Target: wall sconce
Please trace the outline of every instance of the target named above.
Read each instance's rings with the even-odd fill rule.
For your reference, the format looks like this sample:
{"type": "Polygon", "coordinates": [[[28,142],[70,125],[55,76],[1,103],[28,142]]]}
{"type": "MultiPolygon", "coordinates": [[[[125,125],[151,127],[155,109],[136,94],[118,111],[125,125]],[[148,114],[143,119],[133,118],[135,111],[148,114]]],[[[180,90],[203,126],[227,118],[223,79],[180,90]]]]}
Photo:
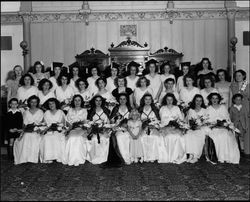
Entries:
{"type": "Polygon", "coordinates": [[[82,7],[79,11],[79,13],[80,17],[84,20],[86,25],[89,25],[89,16],[91,12],[88,1],[83,1],[82,7]]]}
{"type": "Polygon", "coordinates": [[[23,53],[24,58],[25,56],[26,55],[28,54],[28,48],[27,50],[28,44],[26,41],[22,41],[20,44],[21,49],[22,47],[23,53]]]}

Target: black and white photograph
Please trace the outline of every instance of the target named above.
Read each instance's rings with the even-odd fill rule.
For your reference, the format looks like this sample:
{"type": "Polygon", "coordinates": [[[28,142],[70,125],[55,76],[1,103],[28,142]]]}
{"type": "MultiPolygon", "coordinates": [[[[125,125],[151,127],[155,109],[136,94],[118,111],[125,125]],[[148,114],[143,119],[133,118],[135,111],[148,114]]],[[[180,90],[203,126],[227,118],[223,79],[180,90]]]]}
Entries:
{"type": "Polygon", "coordinates": [[[249,1],[222,0],[199,1],[1,1],[1,76],[0,133],[1,201],[178,201],[182,200],[195,201],[219,200],[232,201],[250,201],[250,81],[249,77],[250,67],[250,6],[249,1]]]}

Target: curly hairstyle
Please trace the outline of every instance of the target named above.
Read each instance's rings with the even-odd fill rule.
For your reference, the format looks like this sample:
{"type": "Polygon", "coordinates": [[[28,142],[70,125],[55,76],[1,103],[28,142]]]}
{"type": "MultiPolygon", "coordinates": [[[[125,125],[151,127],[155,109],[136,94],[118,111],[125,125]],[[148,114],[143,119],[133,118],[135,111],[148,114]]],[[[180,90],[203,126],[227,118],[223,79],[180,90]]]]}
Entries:
{"type": "Polygon", "coordinates": [[[208,105],[212,105],[212,101],[211,100],[213,96],[217,96],[219,100],[219,105],[220,103],[223,99],[221,95],[218,93],[211,93],[207,96],[208,102],[209,100],[208,105]]]}
{"type": "Polygon", "coordinates": [[[33,73],[36,74],[37,72],[36,71],[36,67],[37,65],[41,65],[42,68],[41,71],[43,74],[45,69],[43,68],[45,68],[44,65],[42,65],[40,61],[36,61],[33,66],[33,73]]]}
{"type": "Polygon", "coordinates": [[[47,110],[50,110],[49,106],[49,102],[54,102],[56,106],[56,109],[60,109],[60,102],[55,98],[50,98],[47,100],[46,101],[43,105],[47,110]]]}
{"type": "Polygon", "coordinates": [[[43,90],[43,86],[45,83],[49,83],[49,87],[50,85],[49,89],[51,89],[53,86],[52,82],[48,79],[45,78],[41,80],[38,85],[38,88],[41,92],[43,90]]]}
{"type": "Polygon", "coordinates": [[[87,89],[89,85],[88,81],[86,79],[80,78],[75,81],[75,85],[79,90],[79,86],[80,82],[84,82],[85,84],[85,88],[87,89]]]}
{"type": "Polygon", "coordinates": [[[129,97],[127,93],[123,92],[121,94],[120,92],[116,98],[116,100],[117,100],[119,104],[117,105],[120,105],[119,100],[121,96],[125,96],[127,100],[126,104],[129,109],[131,108],[129,100],[129,97]]]}
{"type": "Polygon", "coordinates": [[[170,81],[174,83],[172,84],[175,84],[175,80],[172,78],[168,78],[164,81],[164,85],[168,83],[170,81]]]}
{"type": "Polygon", "coordinates": [[[206,108],[204,100],[202,95],[198,94],[196,94],[193,98],[191,102],[190,103],[190,107],[191,109],[195,109],[196,105],[195,103],[197,98],[201,98],[202,100],[201,108],[206,108]]]}
{"type": "Polygon", "coordinates": [[[246,72],[244,70],[240,69],[236,71],[235,71],[233,75],[234,81],[236,81],[236,75],[237,73],[241,73],[243,77],[243,80],[246,80],[246,72]]]}
{"type": "Polygon", "coordinates": [[[211,63],[212,62],[208,59],[210,58],[205,57],[203,58],[202,59],[200,63],[201,69],[201,70],[205,69],[203,67],[203,61],[207,60],[208,62],[208,68],[209,70],[213,70],[211,63]]]}
{"type": "Polygon", "coordinates": [[[229,78],[229,76],[227,70],[223,69],[218,69],[216,73],[216,80],[217,82],[221,80],[219,80],[219,75],[222,71],[223,72],[225,77],[225,81],[230,81],[229,78]]]}
{"type": "Polygon", "coordinates": [[[84,106],[84,102],[85,103],[82,96],[78,94],[74,95],[70,104],[71,107],[74,108],[75,108],[75,103],[74,102],[75,98],[79,97],[81,100],[81,108],[85,107],[84,106]]]}
{"type": "Polygon", "coordinates": [[[206,77],[205,75],[201,81],[201,85],[203,88],[202,89],[206,88],[205,87],[205,80],[210,80],[211,82],[211,87],[214,87],[215,85],[214,79],[209,75],[206,75],[206,77]]]}
{"type": "Polygon", "coordinates": [[[104,81],[106,87],[107,83],[107,79],[104,77],[99,77],[97,80],[96,78],[95,85],[99,88],[98,84],[100,80],[104,81]]]}
{"type": "Polygon", "coordinates": [[[146,86],[148,87],[150,84],[150,80],[149,80],[144,76],[140,77],[139,77],[136,83],[136,87],[141,87],[141,80],[145,79],[146,81],[146,86]]]}
{"type": "Polygon", "coordinates": [[[232,103],[235,104],[235,99],[238,97],[240,97],[242,101],[243,97],[243,95],[239,93],[237,93],[233,95],[232,99],[232,103]]]}
{"type": "Polygon", "coordinates": [[[88,71],[91,77],[92,75],[91,71],[92,73],[92,69],[94,69],[94,67],[97,71],[97,75],[100,76],[100,71],[97,66],[92,65],[89,67],[89,71],[88,71]]]}
{"type": "Polygon", "coordinates": [[[27,74],[24,74],[21,78],[19,82],[20,85],[23,86],[25,85],[24,82],[25,77],[29,77],[31,80],[31,85],[34,85],[34,79],[29,73],[25,73],[27,74]]]}
{"type": "Polygon", "coordinates": [[[119,79],[123,79],[124,81],[124,86],[127,87],[127,81],[126,77],[120,76],[119,76],[115,78],[114,83],[117,88],[118,86],[118,81],[119,79]]]}
{"type": "Polygon", "coordinates": [[[58,86],[62,86],[62,80],[61,82],[62,77],[66,77],[67,79],[67,86],[70,82],[70,79],[68,74],[64,72],[60,74],[57,79],[58,86]]]}
{"type": "Polygon", "coordinates": [[[189,73],[187,74],[183,77],[183,83],[185,87],[187,87],[186,80],[186,78],[191,78],[193,81],[193,86],[195,86],[195,82],[196,84],[194,76],[191,74],[189,73]]]}
{"type": "Polygon", "coordinates": [[[40,100],[38,96],[34,95],[33,95],[29,97],[27,101],[27,105],[30,109],[31,105],[31,101],[34,99],[38,100],[37,101],[37,106],[35,107],[38,107],[40,103],[40,100]]]}
{"type": "Polygon", "coordinates": [[[101,95],[98,94],[94,96],[90,101],[90,105],[92,109],[95,108],[96,108],[95,102],[96,98],[101,98],[102,102],[102,103],[101,107],[104,108],[106,103],[106,99],[101,96],[101,95]]]}
{"type": "Polygon", "coordinates": [[[155,103],[154,105],[154,100],[152,95],[148,93],[145,93],[141,99],[140,100],[140,104],[139,109],[142,108],[142,110],[145,105],[145,97],[150,97],[152,102],[151,105],[152,108],[156,108],[155,103]]]}
{"type": "Polygon", "coordinates": [[[177,100],[174,95],[173,93],[168,93],[163,97],[162,102],[162,106],[166,106],[167,104],[167,97],[171,97],[173,99],[173,103],[171,104],[176,105],[177,105],[177,100]]]}

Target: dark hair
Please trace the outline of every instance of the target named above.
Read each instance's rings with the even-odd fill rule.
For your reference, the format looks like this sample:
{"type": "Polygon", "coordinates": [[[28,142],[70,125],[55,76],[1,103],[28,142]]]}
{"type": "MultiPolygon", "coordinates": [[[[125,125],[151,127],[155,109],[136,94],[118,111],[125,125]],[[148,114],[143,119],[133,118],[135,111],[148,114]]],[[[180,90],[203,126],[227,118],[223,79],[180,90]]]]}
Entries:
{"type": "Polygon", "coordinates": [[[31,85],[34,85],[34,79],[29,73],[25,73],[27,74],[24,74],[21,78],[19,82],[20,85],[22,86],[26,85],[24,83],[24,79],[25,77],[29,77],[31,80],[31,85]]]}
{"type": "Polygon", "coordinates": [[[234,81],[236,81],[236,75],[238,72],[242,74],[243,76],[243,80],[246,80],[246,72],[244,70],[240,69],[236,71],[235,71],[233,75],[234,81]]]}
{"type": "Polygon", "coordinates": [[[139,72],[139,67],[133,65],[129,65],[127,69],[128,75],[130,75],[131,67],[135,67],[136,69],[136,74],[140,73],[139,72]]]}
{"type": "Polygon", "coordinates": [[[60,109],[60,102],[55,98],[50,98],[47,100],[46,101],[43,105],[47,110],[50,110],[49,106],[49,102],[55,102],[56,106],[56,109],[60,109]]]}
{"type": "Polygon", "coordinates": [[[75,86],[79,89],[79,84],[80,82],[84,82],[86,87],[85,88],[87,89],[89,85],[88,81],[87,80],[82,78],[78,78],[75,82],[75,86]]]}
{"type": "Polygon", "coordinates": [[[71,67],[69,71],[69,77],[72,78],[73,78],[73,69],[76,68],[78,69],[78,75],[80,78],[81,72],[80,67],[76,65],[76,66],[71,67]]]}
{"type": "Polygon", "coordinates": [[[238,97],[240,97],[242,101],[243,97],[243,95],[239,93],[237,93],[233,95],[232,99],[232,103],[235,104],[235,101],[234,100],[238,97]]]}
{"type": "Polygon", "coordinates": [[[194,75],[193,77],[193,75],[188,73],[189,74],[186,74],[183,78],[183,83],[185,87],[187,87],[186,80],[186,78],[191,78],[193,81],[193,87],[195,83],[194,75]]]}
{"type": "Polygon", "coordinates": [[[106,83],[105,87],[107,85],[107,81],[105,77],[99,77],[95,82],[95,84],[98,88],[98,84],[100,80],[104,81],[105,85],[106,83]]]}
{"type": "Polygon", "coordinates": [[[224,72],[225,77],[225,81],[229,81],[229,78],[227,70],[223,69],[218,69],[216,73],[216,80],[218,83],[219,79],[219,73],[224,72]]]}
{"type": "Polygon", "coordinates": [[[61,81],[62,77],[66,77],[67,79],[67,84],[71,83],[70,82],[70,79],[68,74],[64,72],[60,74],[57,79],[58,86],[62,86],[62,82],[61,81]]]}
{"type": "Polygon", "coordinates": [[[215,85],[214,79],[211,79],[213,78],[209,75],[205,75],[207,76],[204,76],[202,80],[201,79],[202,83],[201,86],[204,86],[205,89],[205,80],[210,80],[211,82],[211,87],[214,87],[215,85]]]}
{"type": "Polygon", "coordinates": [[[40,61],[36,61],[33,66],[33,73],[36,74],[37,72],[36,71],[36,67],[37,65],[41,65],[42,69],[41,70],[42,73],[44,73],[44,65],[42,65],[40,61]]]}
{"type": "Polygon", "coordinates": [[[81,101],[81,108],[85,107],[84,106],[84,101],[82,96],[78,94],[77,94],[73,96],[70,106],[73,108],[75,108],[75,106],[74,102],[75,98],[80,97],[81,101]]]}
{"type": "Polygon", "coordinates": [[[92,69],[96,68],[95,69],[97,70],[97,75],[100,75],[100,71],[97,66],[92,66],[88,69],[90,70],[89,73],[92,77],[92,72],[91,74],[92,69]]]}
{"type": "Polygon", "coordinates": [[[36,99],[37,101],[37,106],[35,107],[38,107],[40,102],[40,100],[38,96],[34,95],[33,95],[29,97],[27,101],[27,105],[30,109],[31,105],[30,104],[31,100],[36,99]]]}
{"type": "Polygon", "coordinates": [[[154,100],[151,94],[147,93],[145,94],[144,94],[140,101],[140,105],[138,110],[141,114],[143,111],[143,109],[145,105],[145,101],[144,101],[147,96],[151,97],[152,103],[151,101],[151,106],[152,110],[155,114],[157,118],[158,119],[160,120],[159,114],[159,110],[157,108],[154,103],[154,100]]]}
{"type": "Polygon", "coordinates": [[[222,99],[223,100],[222,96],[218,93],[211,93],[207,96],[208,102],[209,100],[208,105],[212,105],[212,104],[211,100],[213,96],[217,96],[219,99],[219,105],[222,99]]]}
{"type": "Polygon", "coordinates": [[[22,75],[23,73],[23,69],[21,65],[15,65],[13,68],[14,76],[14,80],[16,77],[15,72],[15,68],[18,67],[20,67],[22,70],[22,75]]]}
{"type": "Polygon", "coordinates": [[[11,98],[8,102],[8,106],[10,107],[11,102],[15,101],[16,102],[18,103],[18,99],[16,98],[11,98]]]}
{"type": "Polygon", "coordinates": [[[206,108],[203,96],[199,94],[196,94],[193,98],[191,102],[190,103],[190,107],[191,109],[195,109],[195,105],[196,107],[195,102],[197,98],[201,98],[202,100],[201,108],[202,106],[202,108],[206,108]]]}
{"type": "Polygon", "coordinates": [[[112,69],[116,69],[117,71],[117,75],[119,75],[119,67],[114,65],[111,67],[110,68],[110,76],[112,73],[111,74],[112,70],[112,69]]]}
{"type": "Polygon", "coordinates": [[[126,77],[120,76],[119,76],[115,78],[114,83],[117,88],[118,86],[118,81],[119,79],[123,79],[124,81],[124,86],[127,87],[127,81],[126,77]]]}
{"type": "Polygon", "coordinates": [[[163,63],[160,67],[160,72],[161,74],[165,74],[165,66],[169,66],[170,68],[169,73],[171,73],[172,69],[172,68],[169,62],[167,62],[163,63]]]}
{"type": "Polygon", "coordinates": [[[97,98],[101,98],[102,102],[102,103],[101,107],[104,108],[106,103],[106,99],[101,96],[101,95],[98,94],[96,95],[91,99],[89,103],[90,103],[91,106],[91,110],[92,109],[96,107],[95,103],[95,99],[97,98]]]}
{"type": "Polygon", "coordinates": [[[149,68],[150,64],[154,64],[155,68],[155,73],[158,73],[158,67],[156,63],[152,62],[151,62],[147,65],[146,66],[145,70],[147,74],[151,72],[150,71],[149,68]]]}
{"type": "Polygon", "coordinates": [[[53,86],[52,82],[48,79],[45,78],[41,80],[38,85],[38,89],[41,91],[43,90],[43,86],[45,83],[49,83],[50,87],[49,88],[50,90],[53,86]]]}
{"type": "Polygon", "coordinates": [[[204,69],[203,66],[203,61],[207,60],[208,62],[208,68],[209,70],[213,70],[211,64],[211,60],[210,62],[209,58],[205,58],[207,57],[203,58],[202,59],[200,63],[202,70],[204,69]]]}
{"type": "Polygon", "coordinates": [[[173,101],[172,105],[173,103],[173,105],[177,105],[177,100],[174,95],[173,93],[168,93],[163,97],[162,102],[162,106],[168,105],[167,104],[167,97],[172,97],[173,101]]]}
{"type": "Polygon", "coordinates": [[[131,108],[128,94],[124,92],[120,93],[119,93],[116,98],[116,100],[117,100],[119,104],[117,105],[120,105],[119,100],[121,96],[125,96],[127,100],[126,104],[129,110],[131,108]]]}
{"type": "Polygon", "coordinates": [[[166,84],[170,81],[174,83],[175,85],[175,80],[172,78],[167,78],[164,82],[164,84],[166,84]]]}
{"type": "Polygon", "coordinates": [[[150,80],[149,80],[144,76],[140,77],[139,77],[136,83],[136,87],[141,87],[141,83],[140,85],[141,80],[145,79],[146,81],[146,86],[148,87],[150,84],[150,80]]]}

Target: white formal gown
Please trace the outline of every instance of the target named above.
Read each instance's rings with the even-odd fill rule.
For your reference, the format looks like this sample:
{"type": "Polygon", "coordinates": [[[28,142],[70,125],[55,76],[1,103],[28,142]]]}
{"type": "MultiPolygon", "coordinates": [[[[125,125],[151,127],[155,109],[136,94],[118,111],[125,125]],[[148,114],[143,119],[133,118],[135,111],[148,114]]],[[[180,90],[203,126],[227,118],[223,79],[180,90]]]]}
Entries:
{"type": "Polygon", "coordinates": [[[33,95],[37,95],[36,96],[38,95],[38,90],[36,86],[32,86],[28,89],[27,89],[22,86],[18,88],[17,93],[17,98],[20,102],[20,99],[23,103],[25,101],[26,104],[28,99],[28,98],[33,95]]]}
{"type": "Polygon", "coordinates": [[[200,89],[200,93],[203,97],[205,105],[208,106],[208,102],[209,102],[207,98],[207,96],[211,93],[218,93],[217,89],[215,88],[213,88],[211,92],[207,92],[205,88],[201,90],[200,89]]]}
{"type": "MultiPolygon", "coordinates": [[[[158,162],[161,163],[176,163],[178,164],[183,162],[186,160],[185,143],[184,137],[181,131],[177,129],[173,129],[169,127],[161,129],[161,135],[160,137],[161,139],[159,143],[159,158],[158,162]]],[[[160,112],[161,124],[164,126],[168,125],[169,121],[173,120],[177,118],[178,118],[183,120],[183,116],[178,106],[173,106],[170,110],[167,106],[163,106],[160,108],[160,112]]]]}
{"type": "MultiPolygon", "coordinates": [[[[38,163],[39,157],[39,147],[41,139],[41,135],[35,132],[25,132],[22,137],[21,140],[17,139],[15,140],[14,145],[14,164],[19,164],[27,162],[38,163]]],[[[42,122],[44,115],[43,110],[39,109],[33,114],[28,110],[27,110],[23,113],[23,117],[24,125],[30,124],[34,123],[38,125],[42,122]]]]}
{"type": "Polygon", "coordinates": [[[98,88],[95,83],[97,79],[92,78],[94,77],[91,77],[87,78],[88,85],[89,83],[88,89],[90,92],[92,96],[96,94],[98,92],[98,88]]]}
{"type": "Polygon", "coordinates": [[[182,100],[186,105],[190,103],[193,99],[196,94],[200,94],[200,90],[196,87],[194,87],[190,90],[187,89],[187,87],[183,87],[180,92],[179,98],[181,102],[182,100]]]}
{"type": "MultiPolygon", "coordinates": [[[[160,138],[158,130],[154,129],[150,129],[150,135],[149,135],[146,133],[147,129],[146,127],[146,129],[142,131],[141,141],[142,143],[143,151],[144,161],[148,162],[152,162],[159,159],[159,152],[158,143],[160,138]]],[[[151,109],[147,110],[144,109],[141,115],[141,119],[142,121],[148,119],[157,119],[157,118],[154,112],[151,109]]]]}
{"type": "MultiPolygon", "coordinates": [[[[92,139],[87,141],[87,149],[88,151],[87,160],[93,164],[100,164],[107,161],[108,154],[109,148],[109,137],[107,132],[105,132],[100,134],[100,144],[99,144],[97,139],[97,135],[93,135],[92,139]]],[[[106,114],[102,110],[98,112],[93,116],[93,120],[91,121],[95,121],[97,122],[102,121],[105,123],[109,122],[108,121],[108,118],[106,114]]]]}
{"type": "Polygon", "coordinates": [[[145,93],[153,95],[153,90],[149,87],[148,86],[145,90],[141,90],[141,88],[137,88],[137,86],[134,91],[134,95],[136,104],[139,106],[140,106],[140,101],[144,94],[147,94],[145,93]]]}
{"type": "Polygon", "coordinates": [[[54,91],[52,91],[50,90],[48,94],[45,95],[42,91],[39,90],[38,92],[38,96],[40,100],[40,104],[42,105],[50,98],[55,98],[55,96],[54,91]]]}
{"type": "MultiPolygon", "coordinates": [[[[65,160],[63,163],[65,164],[77,166],[81,164],[84,164],[87,158],[87,131],[82,129],[83,128],[76,128],[72,130],[71,130],[66,138],[65,156],[65,160]]],[[[86,109],[76,110],[72,108],[70,108],[68,112],[66,117],[66,121],[71,124],[81,121],[86,121],[87,119],[87,111],[86,109]]]]}
{"type": "MultiPolygon", "coordinates": [[[[47,163],[45,162],[55,160],[58,162],[63,162],[65,147],[65,136],[64,132],[52,131],[48,131],[42,138],[40,145],[40,161],[43,163],[47,163]]],[[[58,109],[55,114],[52,114],[50,110],[47,110],[44,114],[44,118],[45,122],[48,127],[52,125],[50,124],[57,123],[61,123],[65,125],[65,115],[63,111],[59,109],[58,109]]]]}
{"type": "Polygon", "coordinates": [[[139,78],[137,75],[134,79],[132,79],[128,76],[126,77],[127,81],[127,87],[132,89],[132,91],[134,91],[136,87],[136,84],[139,78]]]}
{"type": "Polygon", "coordinates": [[[149,86],[152,90],[153,88],[153,95],[152,93],[153,99],[155,99],[158,92],[160,88],[161,84],[161,77],[158,73],[153,76],[155,77],[150,76],[152,75],[147,74],[145,77],[150,80],[150,84],[149,86]]]}
{"type": "MultiPolygon", "coordinates": [[[[215,145],[216,153],[219,162],[225,162],[229,163],[238,164],[240,160],[240,153],[235,135],[233,132],[223,128],[212,128],[214,129],[210,130],[209,136],[213,139],[215,145]]],[[[211,106],[208,107],[206,111],[209,117],[209,122],[215,122],[218,120],[230,120],[230,117],[225,105],[219,105],[221,106],[217,109],[211,106]]]]}
{"type": "MultiPolygon", "coordinates": [[[[203,149],[205,142],[206,135],[208,135],[210,130],[209,129],[207,126],[203,126],[199,129],[193,130],[188,130],[184,136],[185,142],[186,153],[193,154],[195,158],[199,159],[202,154],[203,149]]],[[[202,108],[201,109],[201,110],[197,112],[195,110],[191,109],[189,109],[187,116],[187,120],[188,122],[191,118],[198,119],[196,118],[202,116],[205,117],[206,115],[206,109],[202,108]]]]}

